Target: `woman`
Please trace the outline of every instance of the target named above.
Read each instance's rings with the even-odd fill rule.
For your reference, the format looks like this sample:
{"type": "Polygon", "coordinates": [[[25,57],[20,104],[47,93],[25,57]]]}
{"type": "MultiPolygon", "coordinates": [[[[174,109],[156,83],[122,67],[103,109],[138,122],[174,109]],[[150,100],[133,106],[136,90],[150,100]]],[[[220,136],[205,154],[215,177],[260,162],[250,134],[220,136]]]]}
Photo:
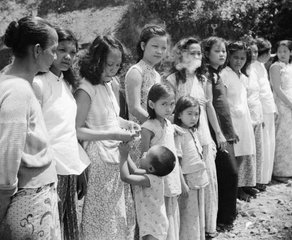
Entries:
{"type": "Polygon", "coordinates": [[[48,137],[40,106],[32,90],[32,82],[36,72],[47,72],[55,58],[58,41],[57,33],[46,21],[37,17],[25,17],[17,21],[11,22],[4,35],[4,43],[13,50],[14,59],[11,65],[7,67],[0,79],[0,133],[0,203],[0,239],[61,239],[57,205],[56,183],[57,179],[56,171],[48,146],[48,137]]]}

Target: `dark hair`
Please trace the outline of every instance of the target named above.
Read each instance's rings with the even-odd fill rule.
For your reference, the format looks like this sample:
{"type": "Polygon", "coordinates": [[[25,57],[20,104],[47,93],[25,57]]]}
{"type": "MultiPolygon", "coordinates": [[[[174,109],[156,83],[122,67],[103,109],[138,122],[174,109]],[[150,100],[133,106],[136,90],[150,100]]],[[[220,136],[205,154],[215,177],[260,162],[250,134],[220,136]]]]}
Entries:
{"type": "MultiPolygon", "coordinates": [[[[226,51],[226,60],[228,57],[227,52],[228,54],[227,47],[227,43],[225,39],[219,37],[213,36],[212,36],[208,38],[203,40],[201,44],[203,54],[202,65],[206,67],[209,67],[210,65],[209,55],[211,50],[213,46],[214,45],[219,43],[223,43],[225,47],[226,51]]],[[[217,69],[219,73],[226,65],[226,62],[228,61],[225,61],[225,63],[217,69]]]]}
{"type": "MultiPolygon", "coordinates": [[[[172,66],[171,70],[170,68],[170,73],[169,75],[174,73],[175,74],[176,84],[179,85],[179,83],[185,83],[186,81],[186,70],[185,68],[179,69],[177,67],[178,63],[182,61],[182,52],[188,49],[190,45],[195,44],[199,44],[200,46],[200,42],[197,39],[192,37],[187,37],[189,38],[184,38],[180,40],[180,41],[176,43],[173,49],[174,60],[172,66]]],[[[205,71],[206,70],[202,67],[200,67],[196,69],[195,73],[199,80],[202,81],[203,81],[204,78],[203,75],[205,71]]]]}
{"type": "Polygon", "coordinates": [[[263,38],[258,38],[257,37],[256,42],[258,49],[258,55],[259,57],[265,54],[269,53],[269,50],[270,52],[272,45],[271,47],[271,43],[267,40],[263,38]]]}
{"type": "MultiPolygon", "coordinates": [[[[187,96],[183,96],[179,98],[176,104],[176,106],[174,112],[174,123],[181,127],[182,123],[182,122],[180,118],[179,118],[181,113],[186,109],[190,107],[199,107],[199,113],[201,113],[200,105],[198,101],[194,98],[188,95],[187,96]]],[[[193,128],[198,128],[199,124],[199,119],[197,123],[194,127],[193,125],[193,128]]]]}
{"type": "Polygon", "coordinates": [[[155,152],[157,151],[160,154],[152,154],[151,163],[152,167],[153,165],[154,170],[153,174],[159,176],[165,176],[172,172],[173,168],[174,169],[176,162],[176,158],[172,151],[170,150],[166,147],[158,145],[156,145],[151,148],[157,148],[155,152]]]}
{"type": "Polygon", "coordinates": [[[143,58],[144,52],[141,47],[141,43],[144,42],[145,44],[146,45],[149,40],[154,37],[161,36],[167,36],[167,32],[166,31],[163,27],[156,25],[146,25],[142,30],[140,34],[140,37],[136,47],[137,55],[137,62],[138,62],[143,58]]]}
{"type": "MultiPolygon", "coordinates": [[[[285,46],[290,50],[288,51],[292,52],[292,41],[290,40],[283,40],[276,43],[276,52],[280,46],[285,46]]],[[[274,62],[275,62],[279,60],[277,54],[276,55],[273,61],[274,62]]],[[[289,62],[291,62],[291,56],[290,54],[289,62]]]]}
{"type": "Polygon", "coordinates": [[[44,49],[48,46],[50,38],[50,28],[53,29],[52,25],[45,20],[39,17],[32,17],[28,16],[24,17],[17,21],[12,21],[7,28],[4,35],[4,43],[7,47],[11,48],[13,53],[15,57],[21,58],[26,56],[27,54],[28,47],[33,45],[40,44],[41,48],[44,49]]]}
{"type": "Polygon", "coordinates": [[[114,37],[110,35],[103,36],[97,36],[86,51],[83,56],[79,59],[80,75],[85,78],[89,81],[94,85],[101,84],[101,76],[104,70],[106,64],[106,60],[109,53],[111,49],[117,49],[121,52],[122,56],[122,62],[120,67],[117,73],[121,73],[120,72],[122,68],[122,63],[124,62],[125,56],[123,45],[114,37]]]}
{"type": "MultiPolygon", "coordinates": [[[[68,41],[73,42],[76,48],[76,53],[78,50],[78,41],[73,32],[67,29],[63,29],[58,27],[54,28],[56,29],[58,36],[58,42],[68,41]]],[[[79,83],[77,78],[71,66],[68,70],[63,72],[64,78],[65,81],[75,89],[77,88],[79,83]]]]}
{"type": "Polygon", "coordinates": [[[160,99],[165,97],[166,98],[170,96],[172,94],[174,94],[174,89],[168,84],[167,83],[163,84],[157,83],[158,84],[154,84],[150,89],[148,93],[147,104],[147,111],[149,115],[149,119],[154,119],[156,118],[156,114],[154,109],[153,109],[149,106],[149,102],[150,100],[155,103],[156,102],[160,99]]]}
{"type": "MultiPolygon", "coordinates": [[[[236,52],[239,51],[243,50],[246,54],[246,61],[244,65],[241,70],[245,75],[247,75],[246,72],[247,67],[250,65],[252,56],[251,53],[251,48],[247,46],[245,42],[241,41],[237,41],[235,42],[231,42],[228,46],[228,52],[229,56],[230,56],[236,52]]],[[[229,60],[227,64],[229,67],[230,63],[229,60]]]]}

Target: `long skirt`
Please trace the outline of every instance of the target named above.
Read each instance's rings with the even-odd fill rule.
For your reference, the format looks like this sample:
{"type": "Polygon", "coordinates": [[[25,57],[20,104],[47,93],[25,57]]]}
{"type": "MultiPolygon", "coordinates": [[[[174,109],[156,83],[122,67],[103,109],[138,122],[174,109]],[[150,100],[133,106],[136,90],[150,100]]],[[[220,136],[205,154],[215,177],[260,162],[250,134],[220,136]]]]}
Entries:
{"type": "Polygon", "coordinates": [[[169,223],[168,233],[167,236],[167,240],[180,240],[179,237],[180,219],[179,211],[178,198],[177,196],[171,197],[166,197],[165,195],[165,202],[166,212],[169,223]]]}
{"type": "Polygon", "coordinates": [[[56,184],[52,183],[38,188],[32,189],[34,188],[21,189],[13,196],[6,215],[0,227],[0,239],[11,240],[16,240],[31,239],[44,240],[48,239],[53,240],[61,240],[61,236],[59,219],[57,193],[56,188],[56,184]]]}
{"type": "Polygon", "coordinates": [[[218,204],[218,193],[217,176],[215,163],[216,151],[216,147],[214,142],[209,143],[211,144],[205,145],[203,147],[203,159],[205,162],[209,179],[209,183],[210,184],[205,187],[205,218],[206,224],[205,222],[206,232],[209,233],[215,233],[216,231],[217,220],[218,204]]]}
{"type": "Polygon", "coordinates": [[[217,150],[216,159],[216,164],[218,184],[218,206],[217,223],[226,224],[232,224],[236,217],[236,206],[237,196],[238,176],[238,172],[237,165],[234,153],[234,148],[232,143],[228,143],[226,148],[227,152],[223,151],[217,150]]]}
{"type": "Polygon", "coordinates": [[[179,239],[182,240],[190,240],[188,239],[197,240],[205,240],[205,213],[204,192],[204,188],[201,189],[190,189],[187,197],[182,196],[179,198],[180,214],[180,232],[179,239]]]}
{"type": "Polygon", "coordinates": [[[57,189],[59,200],[58,204],[59,212],[60,223],[61,227],[62,239],[71,240],[79,240],[79,233],[77,215],[77,190],[76,186],[77,182],[77,175],[58,175],[58,182],[57,189]]]}
{"type": "Polygon", "coordinates": [[[255,156],[253,155],[247,155],[243,156],[237,156],[236,159],[238,166],[238,187],[252,187],[256,185],[256,163],[255,156]]]}
{"type": "Polygon", "coordinates": [[[262,124],[259,124],[254,126],[254,130],[256,149],[256,183],[263,184],[264,182],[262,178],[264,169],[263,168],[264,164],[263,151],[263,131],[262,124]]]}
{"type": "MultiPolygon", "coordinates": [[[[108,159],[100,159],[100,144],[97,142],[91,142],[86,149],[88,155],[91,160],[91,166],[89,167],[88,180],[88,187],[84,202],[81,226],[81,240],[88,240],[96,239],[101,240],[125,240],[134,238],[135,217],[134,204],[129,185],[122,182],[120,176],[119,163],[112,163],[105,161],[108,159]]],[[[119,155],[115,157],[118,159],[119,155]]]]}

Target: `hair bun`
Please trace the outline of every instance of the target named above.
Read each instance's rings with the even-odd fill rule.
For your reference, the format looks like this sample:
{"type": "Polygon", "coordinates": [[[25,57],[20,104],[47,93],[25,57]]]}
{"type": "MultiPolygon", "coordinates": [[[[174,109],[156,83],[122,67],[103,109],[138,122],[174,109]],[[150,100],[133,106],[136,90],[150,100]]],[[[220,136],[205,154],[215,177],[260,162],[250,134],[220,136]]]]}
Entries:
{"type": "Polygon", "coordinates": [[[7,28],[4,35],[4,43],[6,46],[11,48],[15,46],[15,45],[19,40],[19,25],[17,21],[12,21],[7,28]]]}

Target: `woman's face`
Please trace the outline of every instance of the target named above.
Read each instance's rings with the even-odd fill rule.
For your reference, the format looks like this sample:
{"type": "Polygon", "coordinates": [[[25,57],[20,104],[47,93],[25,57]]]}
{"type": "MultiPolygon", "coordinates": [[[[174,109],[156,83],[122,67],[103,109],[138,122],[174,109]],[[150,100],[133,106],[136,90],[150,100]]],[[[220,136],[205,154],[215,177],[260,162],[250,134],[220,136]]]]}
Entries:
{"type": "Polygon", "coordinates": [[[185,69],[186,68],[189,72],[192,72],[196,70],[197,68],[201,66],[202,55],[200,43],[194,43],[190,45],[188,45],[190,46],[186,49],[182,51],[182,63],[181,63],[185,69]]]}
{"type": "Polygon", "coordinates": [[[256,44],[254,44],[250,46],[251,48],[252,60],[251,58],[252,63],[256,61],[258,57],[258,48],[256,44]]]}
{"type": "Polygon", "coordinates": [[[49,28],[49,36],[48,43],[45,49],[42,49],[39,45],[38,48],[38,53],[36,61],[39,69],[37,70],[40,72],[48,72],[54,60],[57,59],[57,53],[56,55],[58,44],[58,36],[56,32],[53,28],[49,28]]]}
{"type": "Polygon", "coordinates": [[[116,76],[117,73],[121,65],[122,61],[122,54],[120,50],[116,48],[113,48],[112,50],[111,48],[107,56],[103,71],[102,76],[103,81],[107,82],[111,80],[112,77],[116,76]]]}
{"type": "Polygon", "coordinates": [[[208,55],[208,57],[210,65],[216,69],[220,66],[221,66],[225,63],[227,55],[225,44],[222,42],[218,42],[214,44],[213,44],[208,55]]]}
{"type": "Polygon", "coordinates": [[[148,40],[149,41],[145,44],[143,41],[141,44],[141,49],[144,51],[143,56],[143,60],[152,66],[153,66],[159,63],[165,56],[167,48],[167,37],[165,36],[155,36],[148,40]]]}
{"type": "Polygon", "coordinates": [[[63,41],[59,42],[57,49],[57,59],[53,62],[53,66],[59,70],[60,71],[66,71],[72,66],[73,60],[77,51],[75,42],[64,40],[66,41],[63,41]]]}
{"type": "Polygon", "coordinates": [[[229,64],[233,71],[237,73],[240,71],[245,64],[246,63],[247,55],[245,51],[243,50],[238,50],[236,51],[230,55],[229,62],[229,64]]]}
{"type": "Polygon", "coordinates": [[[279,60],[280,61],[285,63],[289,63],[289,60],[291,56],[291,52],[292,53],[287,46],[283,45],[280,45],[277,50],[277,56],[279,60]]]}

